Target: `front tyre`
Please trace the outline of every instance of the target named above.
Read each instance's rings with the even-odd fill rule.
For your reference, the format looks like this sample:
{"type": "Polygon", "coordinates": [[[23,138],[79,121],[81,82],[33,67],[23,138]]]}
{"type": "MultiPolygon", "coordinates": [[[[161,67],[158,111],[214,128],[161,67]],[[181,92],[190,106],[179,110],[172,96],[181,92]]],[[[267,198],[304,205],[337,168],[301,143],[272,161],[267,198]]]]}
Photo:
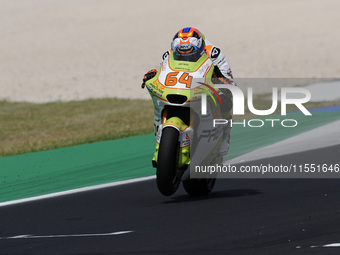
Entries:
{"type": "Polygon", "coordinates": [[[162,195],[168,196],[173,195],[177,190],[181,181],[181,176],[180,171],[178,168],[179,146],[178,137],[179,139],[179,132],[177,129],[170,127],[166,127],[162,130],[162,134],[159,147],[158,155],[156,176],[158,188],[162,195]]]}

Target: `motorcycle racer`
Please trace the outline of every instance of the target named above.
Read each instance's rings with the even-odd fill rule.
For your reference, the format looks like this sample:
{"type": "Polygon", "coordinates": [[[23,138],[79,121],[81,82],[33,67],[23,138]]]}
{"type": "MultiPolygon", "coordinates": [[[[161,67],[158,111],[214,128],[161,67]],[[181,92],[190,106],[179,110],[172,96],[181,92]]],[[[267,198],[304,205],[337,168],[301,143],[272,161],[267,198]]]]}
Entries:
{"type": "MultiPolygon", "coordinates": [[[[192,27],[185,27],[176,33],[171,43],[171,48],[164,53],[160,64],[162,65],[164,61],[166,61],[170,54],[173,53],[174,59],[180,61],[184,61],[195,62],[199,60],[201,56],[205,53],[209,56],[214,66],[213,74],[213,78],[218,78],[218,83],[226,84],[234,86],[237,86],[233,78],[232,72],[229,63],[227,59],[220,49],[207,39],[205,37],[200,31],[192,27]]],[[[223,102],[222,111],[225,112],[225,118],[231,118],[230,111],[232,107],[231,94],[228,89],[220,89],[221,94],[220,96],[223,102]]],[[[157,73],[157,69],[152,69],[145,74],[143,79],[142,88],[145,88],[145,82],[154,77],[157,73]]],[[[221,148],[220,155],[222,156],[227,154],[229,149],[229,135],[224,138],[222,149],[221,148]]],[[[226,133],[230,132],[226,129],[226,133]]]]}

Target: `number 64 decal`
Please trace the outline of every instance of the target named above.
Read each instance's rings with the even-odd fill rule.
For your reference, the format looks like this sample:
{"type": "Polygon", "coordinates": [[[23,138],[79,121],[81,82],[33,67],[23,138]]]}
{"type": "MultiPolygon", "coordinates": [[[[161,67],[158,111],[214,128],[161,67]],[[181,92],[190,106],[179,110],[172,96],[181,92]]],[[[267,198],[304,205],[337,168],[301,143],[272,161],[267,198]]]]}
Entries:
{"type": "Polygon", "coordinates": [[[173,86],[177,84],[177,82],[181,83],[186,85],[186,88],[190,88],[192,79],[193,77],[189,75],[190,74],[184,72],[180,77],[181,78],[177,79],[177,76],[179,72],[169,72],[167,76],[165,81],[165,85],[168,86],[173,86]]]}

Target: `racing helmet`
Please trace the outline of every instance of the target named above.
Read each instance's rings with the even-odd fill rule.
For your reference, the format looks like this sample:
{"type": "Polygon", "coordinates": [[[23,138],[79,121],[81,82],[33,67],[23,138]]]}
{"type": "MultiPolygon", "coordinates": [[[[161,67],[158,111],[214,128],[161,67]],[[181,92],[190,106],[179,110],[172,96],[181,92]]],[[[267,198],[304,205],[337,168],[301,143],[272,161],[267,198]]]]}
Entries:
{"type": "Polygon", "coordinates": [[[194,28],[190,27],[186,27],[177,32],[172,40],[171,47],[173,54],[175,60],[195,62],[200,58],[205,51],[205,46],[204,35],[194,28]]]}

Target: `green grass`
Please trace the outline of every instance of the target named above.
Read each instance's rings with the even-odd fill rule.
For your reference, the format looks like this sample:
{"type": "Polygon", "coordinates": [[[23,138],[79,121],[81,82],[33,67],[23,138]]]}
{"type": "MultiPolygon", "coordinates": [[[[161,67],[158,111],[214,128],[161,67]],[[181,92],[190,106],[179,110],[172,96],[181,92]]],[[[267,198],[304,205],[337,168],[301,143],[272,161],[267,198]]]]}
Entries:
{"type": "MultiPolygon", "coordinates": [[[[0,157],[69,146],[121,138],[138,135],[153,133],[153,116],[154,112],[151,100],[104,99],[94,99],[92,100],[50,103],[44,104],[22,103],[12,103],[4,101],[0,101],[0,157]]],[[[258,109],[269,109],[271,105],[271,100],[268,100],[268,96],[264,95],[255,99],[254,107],[258,109]]],[[[310,103],[306,104],[306,108],[314,108],[335,105],[339,105],[340,102],[325,102],[321,103],[310,103]]],[[[247,110],[245,116],[233,116],[236,120],[250,117],[254,117],[247,110]]],[[[296,107],[289,107],[288,111],[296,110],[296,107]]]]}
{"type": "Polygon", "coordinates": [[[151,100],[98,99],[92,100],[41,104],[23,103],[12,103],[4,101],[0,101],[0,157],[19,154],[29,152],[51,149],[68,146],[139,135],[153,132],[153,108],[151,100]]]}

